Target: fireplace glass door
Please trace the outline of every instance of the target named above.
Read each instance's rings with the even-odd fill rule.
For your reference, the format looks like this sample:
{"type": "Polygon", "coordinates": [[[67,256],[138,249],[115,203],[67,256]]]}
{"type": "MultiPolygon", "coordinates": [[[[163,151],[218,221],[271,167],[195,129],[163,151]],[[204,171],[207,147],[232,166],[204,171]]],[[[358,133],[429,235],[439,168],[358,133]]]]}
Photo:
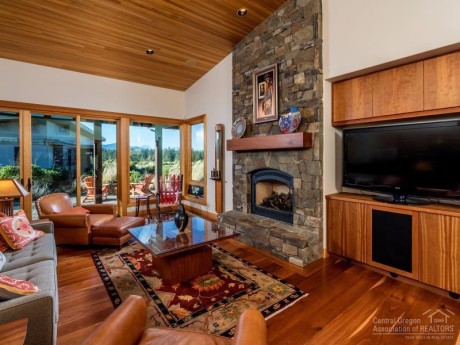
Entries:
{"type": "Polygon", "coordinates": [[[291,224],[293,223],[293,211],[294,207],[293,188],[293,180],[291,175],[281,171],[273,169],[262,169],[251,173],[251,213],[263,216],[291,224]]]}

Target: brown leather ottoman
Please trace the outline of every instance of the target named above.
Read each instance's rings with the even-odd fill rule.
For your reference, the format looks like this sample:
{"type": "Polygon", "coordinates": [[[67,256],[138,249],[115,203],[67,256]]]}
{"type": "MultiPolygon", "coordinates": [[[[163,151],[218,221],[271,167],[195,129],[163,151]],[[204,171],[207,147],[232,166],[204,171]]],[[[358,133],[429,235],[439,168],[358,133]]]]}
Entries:
{"type": "Polygon", "coordinates": [[[129,240],[131,236],[127,229],[139,226],[145,225],[145,219],[141,217],[129,217],[125,216],[123,217],[119,217],[107,222],[94,226],[92,230],[92,244],[101,245],[115,245],[120,246],[129,240]]]}

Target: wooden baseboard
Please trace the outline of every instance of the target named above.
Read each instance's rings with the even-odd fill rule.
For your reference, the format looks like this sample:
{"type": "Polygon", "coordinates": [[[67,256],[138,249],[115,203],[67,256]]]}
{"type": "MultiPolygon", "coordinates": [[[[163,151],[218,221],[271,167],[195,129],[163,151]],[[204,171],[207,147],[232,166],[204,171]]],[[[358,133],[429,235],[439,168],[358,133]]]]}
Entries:
{"type": "MultiPolygon", "coordinates": [[[[189,205],[184,205],[187,211],[188,211],[196,215],[209,220],[213,221],[217,221],[217,214],[215,213],[202,210],[189,205]]],[[[168,206],[161,206],[161,212],[173,212],[177,210],[177,205],[172,205],[168,206]]],[[[147,215],[147,211],[144,205],[144,209],[140,209],[139,216],[142,217],[146,217],[147,215]]],[[[151,207],[150,211],[152,216],[156,216],[156,208],[152,207],[151,207]]],[[[128,216],[135,216],[135,210],[128,210],[127,215],[128,216]]]]}
{"type": "MultiPolygon", "coordinates": [[[[161,212],[175,212],[179,206],[175,205],[166,205],[164,206],[160,206],[161,210],[161,212]]],[[[147,210],[145,206],[145,205],[140,209],[139,213],[139,217],[146,217],[147,215],[147,210]]],[[[133,210],[128,210],[126,215],[129,216],[135,216],[135,206],[131,206],[133,210]]],[[[155,216],[157,212],[156,207],[151,205],[150,210],[151,216],[155,216]]]]}
{"type": "Polygon", "coordinates": [[[351,262],[356,265],[378,273],[391,278],[391,279],[395,279],[424,289],[442,296],[451,298],[449,291],[442,289],[436,287],[401,275],[395,277],[391,275],[391,272],[374,266],[369,265],[365,263],[353,260],[347,258],[333,253],[329,253],[331,257],[351,262]]]}
{"type": "Polygon", "coordinates": [[[202,210],[189,205],[185,205],[186,210],[190,211],[190,212],[199,216],[206,219],[213,221],[217,221],[217,214],[215,213],[202,210]]]}

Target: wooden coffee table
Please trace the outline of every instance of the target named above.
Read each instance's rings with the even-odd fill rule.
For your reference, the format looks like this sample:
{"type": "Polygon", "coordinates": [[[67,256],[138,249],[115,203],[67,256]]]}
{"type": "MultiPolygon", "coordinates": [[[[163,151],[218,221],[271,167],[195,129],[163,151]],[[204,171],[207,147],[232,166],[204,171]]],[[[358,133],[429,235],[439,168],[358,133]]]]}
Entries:
{"type": "Polygon", "coordinates": [[[163,279],[169,283],[179,283],[209,272],[212,268],[212,250],[209,244],[238,236],[238,235],[231,230],[215,223],[196,216],[191,216],[186,229],[180,233],[173,221],[169,221],[132,228],[129,231],[134,238],[145,247],[148,251],[152,253],[154,267],[159,273],[163,279]]]}

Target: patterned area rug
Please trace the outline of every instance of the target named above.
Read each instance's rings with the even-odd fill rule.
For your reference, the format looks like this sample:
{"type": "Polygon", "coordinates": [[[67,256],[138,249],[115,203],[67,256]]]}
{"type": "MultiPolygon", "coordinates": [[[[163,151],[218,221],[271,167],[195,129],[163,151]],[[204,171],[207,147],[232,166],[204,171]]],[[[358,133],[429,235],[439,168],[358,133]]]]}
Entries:
{"type": "Polygon", "coordinates": [[[232,337],[238,318],[245,309],[252,308],[260,310],[267,319],[306,295],[303,291],[266,272],[217,246],[213,246],[213,269],[209,273],[180,284],[171,285],[164,283],[152,266],[152,255],[135,241],[131,241],[120,250],[101,250],[93,253],[93,259],[115,308],[131,294],[143,295],[148,305],[148,326],[192,329],[223,336],[232,337]]]}

